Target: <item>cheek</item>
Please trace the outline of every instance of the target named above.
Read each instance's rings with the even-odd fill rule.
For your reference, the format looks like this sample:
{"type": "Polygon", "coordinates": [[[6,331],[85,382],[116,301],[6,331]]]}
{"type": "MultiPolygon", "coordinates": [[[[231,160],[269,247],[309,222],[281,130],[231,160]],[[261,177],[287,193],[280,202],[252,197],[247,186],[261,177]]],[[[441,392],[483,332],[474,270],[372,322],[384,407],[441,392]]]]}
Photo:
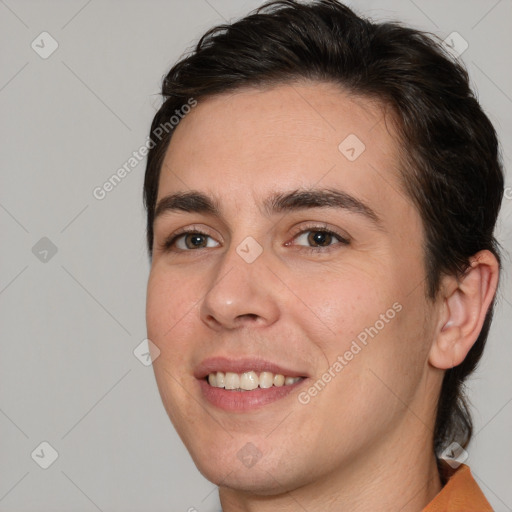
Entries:
{"type": "Polygon", "coordinates": [[[424,310],[425,306],[421,286],[413,294],[405,295],[401,292],[402,286],[399,275],[358,272],[354,271],[341,274],[331,273],[335,278],[314,281],[309,279],[300,291],[307,299],[306,304],[311,307],[307,318],[314,320],[307,324],[303,306],[295,309],[295,318],[307,331],[309,340],[316,345],[319,353],[319,374],[330,370],[336,376],[344,374],[331,389],[341,386],[337,393],[344,394],[359,387],[358,394],[362,393],[363,388],[368,391],[368,397],[374,397],[375,385],[385,388],[378,380],[379,376],[394,386],[397,380],[410,378],[413,382],[421,373],[425,355],[424,310]],[[334,365],[341,357],[341,365],[334,365]]]}
{"type": "Polygon", "coordinates": [[[160,350],[159,356],[154,360],[152,365],[162,400],[171,421],[180,431],[181,422],[188,422],[190,402],[187,398],[186,387],[190,378],[187,361],[187,342],[185,334],[189,328],[191,319],[194,312],[193,306],[198,297],[192,297],[191,288],[184,283],[183,274],[167,271],[158,262],[153,264],[148,281],[146,304],[146,314],[147,336],[160,350]]]}
{"type": "Polygon", "coordinates": [[[324,276],[310,277],[306,280],[301,280],[300,296],[309,311],[308,317],[315,320],[315,325],[319,325],[323,335],[319,340],[324,344],[331,345],[333,349],[343,349],[346,342],[356,336],[367,327],[374,324],[381,314],[391,307],[394,302],[387,297],[393,296],[389,289],[389,283],[379,282],[376,274],[363,272],[359,269],[346,267],[342,273],[327,269],[324,276]]]}
{"type": "MultiPolygon", "coordinates": [[[[329,433],[323,430],[312,443],[322,446],[328,438],[333,442],[341,436],[351,440],[350,445],[343,445],[338,449],[350,453],[351,447],[364,447],[368,440],[374,440],[393,427],[408,411],[405,405],[412,403],[423,371],[423,357],[421,345],[422,324],[412,318],[413,305],[401,303],[393,308],[393,304],[381,298],[381,302],[366,302],[366,310],[362,312],[362,302],[352,304],[349,310],[345,309],[338,322],[338,327],[346,329],[336,337],[332,336],[328,340],[316,338],[326,357],[312,385],[300,399],[309,422],[330,423],[329,433]],[[381,312],[387,321],[379,319],[381,312]]],[[[336,447],[335,452],[341,454],[336,447]]]]}
{"type": "Polygon", "coordinates": [[[192,321],[198,298],[193,278],[184,278],[183,273],[175,272],[168,272],[156,265],[151,271],[148,281],[146,304],[146,321],[148,336],[159,348],[165,360],[172,354],[178,355],[175,349],[179,347],[180,333],[186,332],[192,321]]]}
{"type": "Polygon", "coordinates": [[[337,394],[353,393],[358,397],[352,406],[365,416],[380,415],[383,423],[406,412],[403,405],[412,403],[425,370],[429,344],[428,334],[425,327],[424,302],[420,292],[407,297],[396,295],[399,300],[380,303],[382,307],[372,310],[372,315],[366,319],[367,324],[353,333],[343,344],[346,351],[343,356],[348,361],[342,372],[342,379],[337,381],[337,394]]]}

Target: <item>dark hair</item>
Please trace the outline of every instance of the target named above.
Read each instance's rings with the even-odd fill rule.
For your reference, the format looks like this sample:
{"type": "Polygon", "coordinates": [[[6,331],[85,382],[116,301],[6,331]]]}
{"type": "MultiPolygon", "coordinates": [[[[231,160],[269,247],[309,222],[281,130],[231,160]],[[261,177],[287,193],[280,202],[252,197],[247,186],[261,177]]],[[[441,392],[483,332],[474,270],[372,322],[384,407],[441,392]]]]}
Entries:
{"type": "MultiPolygon", "coordinates": [[[[495,130],[470,89],[468,75],[462,65],[449,55],[435,36],[406,27],[396,22],[374,23],[357,15],[350,9],[334,0],[319,0],[306,5],[291,0],[269,2],[238,22],[214,27],[202,36],[194,50],[175,64],[163,80],[162,91],[164,102],[152,121],[151,135],[192,98],[199,100],[246,86],[270,86],[293,81],[308,80],[333,83],[354,95],[374,99],[391,108],[400,142],[401,174],[405,189],[417,207],[423,222],[427,297],[435,300],[442,275],[461,275],[468,269],[469,257],[484,249],[491,251],[500,262],[499,249],[493,233],[503,194],[503,172],[495,130]]],[[[433,443],[436,456],[454,440],[465,448],[471,439],[473,426],[463,387],[465,378],[474,371],[481,357],[490,327],[494,304],[493,300],[478,338],[463,362],[456,367],[446,370],[438,403],[433,443]]],[[[147,209],[147,241],[151,258],[153,242],[153,224],[160,172],[164,156],[172,135],[171,130],[149,151],[144,186],[144,203],[147,209]]]]}

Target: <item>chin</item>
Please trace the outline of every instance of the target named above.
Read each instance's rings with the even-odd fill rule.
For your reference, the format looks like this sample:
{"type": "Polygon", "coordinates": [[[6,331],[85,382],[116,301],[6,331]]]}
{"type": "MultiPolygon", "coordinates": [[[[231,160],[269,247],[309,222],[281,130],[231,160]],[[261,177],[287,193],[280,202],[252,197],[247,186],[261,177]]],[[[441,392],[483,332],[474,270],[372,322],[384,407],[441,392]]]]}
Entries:
{"type": "Polygon", "coordinates": [[[286,481],[282,469],[274,467],[246,468],[233,468],[228,465],[221,467],[213,465],[209,463],[203,466],[196,464],[202,475],[211,482],[220,487],[251,493],[263,496],[269,496],[281,494],[293,489],[297,486],[290,485],[290,475],[286,475],[286,481]]]}
{"type": "Polygon", "coordinates": [[[240,449],[234,450],[233,445],[237,442],[232,439],[230,446],[226,446],[222,449],[212,450],[202,450],[198,447],[190,453],[197,468],[206,479],[218,486],[239,491],[243,491],[264,496],[278,495],[295,489],[306,483],[311,475],[309,471],[305,475],[294,474],[292,462],[283,454],[270,456],[268,451],[264,454],[260,452],[249,442],[240,449]]]}

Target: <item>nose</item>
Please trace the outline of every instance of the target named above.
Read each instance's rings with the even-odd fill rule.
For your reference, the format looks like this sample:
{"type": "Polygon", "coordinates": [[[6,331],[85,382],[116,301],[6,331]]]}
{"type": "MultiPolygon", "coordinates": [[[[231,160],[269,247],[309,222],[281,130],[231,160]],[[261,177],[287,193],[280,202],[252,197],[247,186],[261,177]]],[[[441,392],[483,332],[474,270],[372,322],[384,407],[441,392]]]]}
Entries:
{"type": "Polygon", "coordinates": [[[236,251],[236,247],[232,247],[225,253],[221,262],[212,272],[212,281],[202,302],[200,312],[202,321],[209,327],[218,331],[225,329],[234,329],[249,325],[256,327],[272,325],[279,317],[278,295],[280,286],[275,271],[270,268],[269,261],[264,252],[254,261],[248,264],[236,251]]]}

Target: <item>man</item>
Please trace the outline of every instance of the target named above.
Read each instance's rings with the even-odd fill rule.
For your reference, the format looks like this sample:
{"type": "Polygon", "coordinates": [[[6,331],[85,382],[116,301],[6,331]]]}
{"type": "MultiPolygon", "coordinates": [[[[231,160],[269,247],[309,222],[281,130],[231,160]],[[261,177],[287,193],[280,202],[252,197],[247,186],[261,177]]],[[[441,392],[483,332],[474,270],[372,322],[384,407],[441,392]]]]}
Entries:
{"type": "Polygon", "coordinates": [[[153,364],[161,399],[173,424],[203,476],[218,485],[223,511],[383,511],[492,510],[466,465],[448,464],[439,457],[448,449],[453,457],[471,441],[472,425],[461,387],[480,359],[489,330],[501,263],[493,232],[503,193],[503,176],[494,129],[470,91],[466,72],[427,35],[392,23],[374,24],[333,0],[303,4],[292,1],[272,2],[237,23],[215,28],[205,34],[193,52],[171,68],[163,83],[164,102],[153,121],[144,189],[148,217],[147,232],[151,264],[147,300],[148,337],[161,354],[153,364]]]}

